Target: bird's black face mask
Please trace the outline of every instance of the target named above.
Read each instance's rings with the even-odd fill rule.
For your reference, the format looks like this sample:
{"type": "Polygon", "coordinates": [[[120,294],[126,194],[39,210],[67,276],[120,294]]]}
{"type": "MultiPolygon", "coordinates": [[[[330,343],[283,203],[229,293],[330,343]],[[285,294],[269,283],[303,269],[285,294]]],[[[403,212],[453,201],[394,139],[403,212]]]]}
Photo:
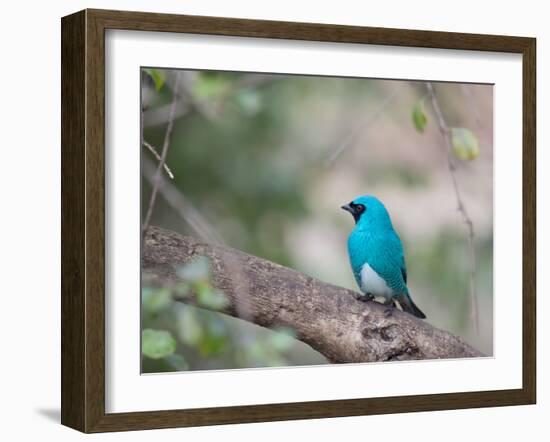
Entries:
{"type": "Polygon", "coordinates": [[[361,216],[365,211],[366,209],[364,205],[362,204],[356,204],[353,202],[349,202],[351,203],[341,206],[342,209],[347,211],[353,216],[356,223],[357,223],[361,216]]]}

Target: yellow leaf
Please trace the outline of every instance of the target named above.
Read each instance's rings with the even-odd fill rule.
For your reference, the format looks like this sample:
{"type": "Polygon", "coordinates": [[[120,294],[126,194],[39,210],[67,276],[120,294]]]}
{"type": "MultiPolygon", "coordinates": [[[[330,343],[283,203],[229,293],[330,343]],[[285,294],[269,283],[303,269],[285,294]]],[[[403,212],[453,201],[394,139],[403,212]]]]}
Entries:
{"type": "Polygon", "coordinates": [[[473,160],[479,156],[479,143],[475,134],[467,128],[451,128],[451,140],[455,156],[462,160],[473,160]]]}

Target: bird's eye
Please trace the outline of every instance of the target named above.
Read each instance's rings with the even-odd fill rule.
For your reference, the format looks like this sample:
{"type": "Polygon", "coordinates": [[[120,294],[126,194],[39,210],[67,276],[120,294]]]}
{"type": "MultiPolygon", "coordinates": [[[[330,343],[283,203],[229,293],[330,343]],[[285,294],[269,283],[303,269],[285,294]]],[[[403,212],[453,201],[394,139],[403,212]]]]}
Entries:
{"type": "Polygon", "coordinates": [[[356,209],[358,213],[363,213],[366,209],[366,207],[362,204],[358,204],[357,206],[356,204],[356,209]]]}

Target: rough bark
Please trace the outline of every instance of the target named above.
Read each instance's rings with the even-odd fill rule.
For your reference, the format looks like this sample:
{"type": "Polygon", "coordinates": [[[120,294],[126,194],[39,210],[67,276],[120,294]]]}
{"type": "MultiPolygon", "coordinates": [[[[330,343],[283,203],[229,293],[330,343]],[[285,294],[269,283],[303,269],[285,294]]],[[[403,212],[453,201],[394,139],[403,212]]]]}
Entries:
{"type": "MultiPolygon", "coordinates": [[[[484,355],[456,336],[433,326],[406,313],[396,310],[389,316],[385,314],[386,308],[379,303],[358,301],[352,291],[320,281],[296,271],[274,263],[233,249],[207,244],[191,237],[184,236],[156,227],[150,227],[145,238],[142,260],[143,271],[157,284],[169,284],[179,281],[174,269],[198,256],[208,256],[211,262],[213,277],[213,284],[227,296],[229,303],[222,313],[242,318],[264,327],[286,326],[294,329],[299,339],[308,344],[334,363],[427,359],[477,357],[484,355]],[[244,315],[242,305],[247,307],[244,315]]],[[[191,297],[185,302],[193,302],[191,297]]]]}

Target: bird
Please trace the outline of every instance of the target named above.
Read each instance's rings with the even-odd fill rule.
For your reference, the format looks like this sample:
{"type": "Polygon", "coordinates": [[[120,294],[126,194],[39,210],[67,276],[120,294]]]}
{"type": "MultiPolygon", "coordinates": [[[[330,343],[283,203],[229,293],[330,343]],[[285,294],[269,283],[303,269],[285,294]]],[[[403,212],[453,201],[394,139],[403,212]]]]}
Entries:
{"type": "Polygon", "coordinates": [[[362,293],[359,299],[367,301],[377,298],[384,298],[383,304],[389,307],[385,312],[390,315],[398,302],[402,310],[424,320],[427,316],[416,306],[411,297],[407,284],[407,273],[402,242],[393,227],[389,213],[383,203],[373,195],[363,195],[340,207],[352,215],[356,224],[348,238],[348,253],[353,273],[362,293]]]}

